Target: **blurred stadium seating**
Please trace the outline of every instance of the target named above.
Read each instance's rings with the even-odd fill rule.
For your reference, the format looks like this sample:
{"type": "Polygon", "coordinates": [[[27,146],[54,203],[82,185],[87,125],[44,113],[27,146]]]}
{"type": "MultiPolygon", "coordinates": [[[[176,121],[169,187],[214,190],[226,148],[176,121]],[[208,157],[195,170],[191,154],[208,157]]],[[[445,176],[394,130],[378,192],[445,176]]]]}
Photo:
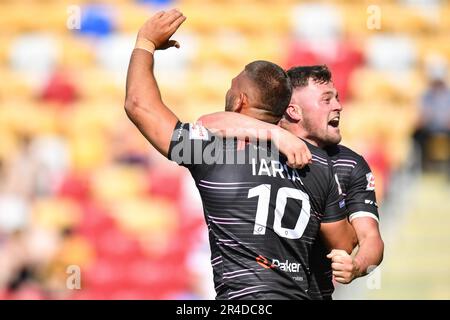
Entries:
{"type": "MultiPolygon", "coordinates": [[[[70,30],[67,26],[72,1],[42,0],[17,1],[0,0],[0,199],[0,299],[148,299],[213,298],[211,275],[202,275],[208,262],[208,249],[203,245],[206,232],[197,193],[187,172],[161,158],[129,122],[123,110],[126,68],[136,32],[143,22],[159,9],[176,5],[189,18],[175,38],[183,45],[181,49],[157,54],[156,70],[164,100],[184,121],[194,121],[203,114],[223,110],[224,98],[232,78],[251,60],[266,59],[287,67],[299,64],[328,64],[334,73],[335,82],[344,101],[343,142],[366,156],[377,177],[379,202],[396,201],[390,197],[391,179],[412,161],[413,147],[411,138],[419,118],[418,102],[427,85],[425,66],[428,55],[438,54],[450,62],[450,2],[433,0],[430,5],[414,5],[413,1],[377,0],[381,10],[381,30],[369,30],[367,23],[369,1],[347,0],[311,2],[290,0],[210,1],[206,0],[152,1],[115,0],[106,1],[76,1],[81,7],[81,30],[70,30]],[[82,270],[82,290],[66,290],[66,267],[77,264],[82,270]]],[[[397,245],[388,249],[384,263],[390,268],[385,277],[391,285],[386,293],[370,294],[369,298],[450,298],[449,263],[449,208],[438,206],[448,200],[448,182],[426,175],[418,181],[422,189],[410,195],[419,202],[397,225],[403,231],[391,241],[397,245]],[[428,261],[414,257],[425,253],[428,261]],[[403,261],[413,268],[404,271],[403,261]]],[[[449,161],[450,152],[439,152],[446,142],[437,142],[435,156],[442,161],[449,161]]],[[[380,211],[382,216],[396,213],[380,211]]]]}

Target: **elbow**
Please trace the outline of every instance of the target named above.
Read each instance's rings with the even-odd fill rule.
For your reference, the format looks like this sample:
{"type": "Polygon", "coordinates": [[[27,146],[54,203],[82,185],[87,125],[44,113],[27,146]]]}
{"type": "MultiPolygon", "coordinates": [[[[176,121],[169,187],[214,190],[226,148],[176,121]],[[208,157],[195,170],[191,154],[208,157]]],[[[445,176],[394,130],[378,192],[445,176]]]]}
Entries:
{"type": "Polygon", "coordinates": [[[139,114],[138,110],[142,109],[140,101],[137,96],[132,95],[130,95],[126,97],[124,107],[126,113],[130,120],[136,120],[139,114]]]}
{"type": "Polygon", "coordinates": [[[197,123],[202,126],[206,128],[210,131],[220,136],[225,136],[226,132],[225,128],[223,128],[223,124],[224,120],[214,114],[206,114],[208,115],[204,115],[197,119],[197,123]]]}
{"type": "Polygon", "coordinates": [[[209,115],[204,115],[197,119],[197,123],[209,129],[209,130],[213,130],[215,125],[214,119],[215,120],[214,116],[207,114],[209,115]]]}
{"type": "Polygon", "coordinates": [[[202,125],[203,125],[208,122],[209,122],[209,118],[208,115],[203,115],[197,119],[197,123],[198,123],[202,125]]]}
{"type": "Polygon", "coordinates": [[[380,251],[378,265],[380,265],[383,260],[384,256],[384,242],[380,237],[379,241],[379,245],[380,251]]]}

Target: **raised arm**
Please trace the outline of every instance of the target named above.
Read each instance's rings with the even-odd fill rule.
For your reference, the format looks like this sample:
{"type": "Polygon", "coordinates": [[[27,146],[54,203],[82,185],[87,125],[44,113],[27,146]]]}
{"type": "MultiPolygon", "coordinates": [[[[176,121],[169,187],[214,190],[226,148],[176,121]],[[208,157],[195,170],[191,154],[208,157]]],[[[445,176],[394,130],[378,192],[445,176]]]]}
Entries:
{"type": "Polygon", "coordinates": [[[244,139],[249,138],[257,140],[270,140],[274,143],[278,150],[286,156],[288,161],[288,165],[294,168],[301,168],[311,162],[312,157],[309,149],[303,141],[291,133],[279,126],[261,121],[257,119],[239,113],[231,112],[219,112],[205,115],[198,119],[199,123],[218,135],[226,137],[236,137],[239,139],[244,139]]]}
{"type": "Polygon", "coordinates": [[[175,9],[166,12],[162,11],[157,13],[144,24],[139,31],[135,48],[132,54],[128,70],[126,88],[125,110],[129,118],[152,145],[161,153],[165,156],[167,156],[173,130],[178,120],[176,116],[163,102],[161,96],[153,71],[154,61],[153,50],[163,50],[173,46],[179,47],[177,42],[169,39],[179,27],[186,19],[181,12],[175,9]]]}

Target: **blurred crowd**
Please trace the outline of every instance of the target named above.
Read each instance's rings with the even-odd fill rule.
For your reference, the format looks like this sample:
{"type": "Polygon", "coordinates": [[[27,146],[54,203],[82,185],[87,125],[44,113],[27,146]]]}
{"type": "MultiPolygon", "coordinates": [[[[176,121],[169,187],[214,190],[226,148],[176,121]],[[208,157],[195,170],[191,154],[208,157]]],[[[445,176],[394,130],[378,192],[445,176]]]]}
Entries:
{"type": "Polygon", "coordinates": [[[126,70],[137,31],[142,23],[157,10],[177,6],[188,18],[177,38],[182,49],[156,53],[156,72],[164,100],[184,121],[194,121],[203,114],[223,110],[225,95],[231,80],[249,62],[259,59],[274,61],[286,68],[296,65],[327,64],[333,72],[333,78],[344,106],[342,125],[344,143],[364,155],[374,171],[380,203],[389,196],[390,177],[413,161],[419,161],[422,170],[450,170],[450,97],[448,63],[450,56],[450,5],[447,1],[380,0],[376,7],[365,1],[262,1],[126,0],[69,2],[52,0],[16,1],[0,0],[0,203],[0,299],[98,299],[141,298],[148,299],[213,298],[207,234],[198,193],[188,172],[163,158],[145,140],[126,117],[123,108],[126,70]],[[69,266],[80,266],[81,290],[68,289],[69,266]]]}

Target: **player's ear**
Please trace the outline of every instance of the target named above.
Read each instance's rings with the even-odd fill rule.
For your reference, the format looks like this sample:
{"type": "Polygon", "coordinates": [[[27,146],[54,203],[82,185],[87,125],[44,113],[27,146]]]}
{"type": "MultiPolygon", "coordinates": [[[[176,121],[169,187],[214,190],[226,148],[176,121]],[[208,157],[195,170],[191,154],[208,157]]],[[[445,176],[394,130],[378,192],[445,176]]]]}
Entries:
{"type": "Polygon", "coordinates": [[[246,94],[242,92],[239,95],[238,99],[236,99],[235,112],[237,112],[239,113],[244,109],[248,107],[248,98],[246,94]]]}
{"type": "Polygon", "coordinates": [[[290,103],[285,112],[285,116],[286,115],[288,120],[292,122],[298,122],[302,120],[302,115],[300,106],[296,104],[294,104],[290,103]]]}

